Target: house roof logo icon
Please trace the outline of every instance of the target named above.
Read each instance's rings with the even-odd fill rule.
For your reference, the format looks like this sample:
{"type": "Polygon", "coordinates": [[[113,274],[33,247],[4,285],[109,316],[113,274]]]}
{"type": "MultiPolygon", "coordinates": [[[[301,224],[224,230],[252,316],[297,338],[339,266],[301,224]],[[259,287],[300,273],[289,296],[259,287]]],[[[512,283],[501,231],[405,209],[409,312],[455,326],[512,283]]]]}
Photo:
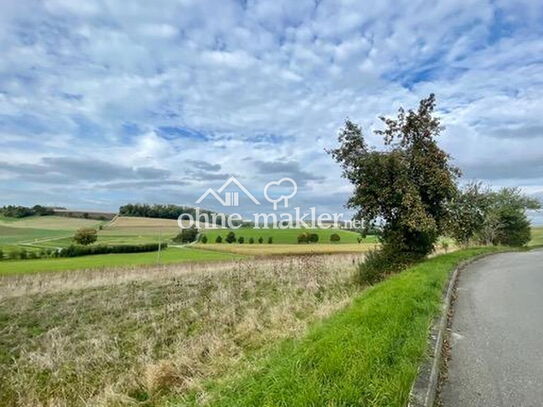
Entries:
{"type": "Polygon", "coordinates": [[[224,192],[226,188],[233,184],[248,198],[256,205],[260,205],[260,202],[250,193],[248,189],[243,186],[235,177],[231,176],[220,188],[216,190],[209,188],[199,197],[196,203],[200,203],[210,195],[214,197],[221,205],[228,207],[235,207],[239,206],[239,192],[224,192]]]}

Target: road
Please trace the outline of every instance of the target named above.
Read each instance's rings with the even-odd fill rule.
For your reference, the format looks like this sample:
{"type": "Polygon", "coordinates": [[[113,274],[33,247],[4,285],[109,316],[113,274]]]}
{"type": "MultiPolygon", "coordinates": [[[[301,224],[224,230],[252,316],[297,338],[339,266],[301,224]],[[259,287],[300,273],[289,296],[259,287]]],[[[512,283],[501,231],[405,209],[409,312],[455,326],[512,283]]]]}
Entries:
{"type": "Polygon", "coordinates": [[[444,407],[470,407],[475,406],[496,407],[543,406],[543,250],[529,252],[500,254],[480,260],[463,271],[459,279],[451,339],[452,348],[448,376],[441,395],[444,407]]]}

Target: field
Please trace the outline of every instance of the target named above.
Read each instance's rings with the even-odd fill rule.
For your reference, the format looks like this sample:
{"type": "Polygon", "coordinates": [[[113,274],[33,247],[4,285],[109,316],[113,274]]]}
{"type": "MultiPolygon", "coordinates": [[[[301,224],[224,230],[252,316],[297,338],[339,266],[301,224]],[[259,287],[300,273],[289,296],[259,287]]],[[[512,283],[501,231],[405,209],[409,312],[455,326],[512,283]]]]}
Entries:
{"type": "Polygon", "coordinates": [[[183,248],[171,247],[161,252],[159,257],[158,252],[95,255],[69,258],[52,258],[29,260],[12,260],[0,262],[0,275],[4,275],[26,273],[31,273],[43,271],[60,271],[80,269],[87,269],[149,265],[207,261],[230,260],[241,258],[240,254],[207,251],[191,248],[183,248]]]}
{"type": "Polygon", "coordinates": [[[346,244],[333,244],[329,243],[325,244],[226,244],[197,244],[193,247],[211,251],[216,251],[233,253],[254,256],[279,255],[323,254],[346,253],[358,253],[368,251],[377,245],[373,243],[360,244],[356,243],[346,244]]]}
{"type": "MultiPolygon", "coordinates": [[[[330,234],[337,233],[341,239],[339,244],[346,243],[358,243],[357,239],[361,236],[358,233],[344,230],[332,229],[259,229],[242,228],[233,230],[237,237],[244,237],[246,243],[248,243],[248,239],[252,238],[257,242],[259,237],[263,238],[266,244],[269,237],[273,237],[273,244],[297,244],[297,236],[304,232],[311,233],[315,233],[319,235],[319,244],[325,244],[330,243],[330,234]]],[[[206,230],[201,234],[208,236],[208,243],[214,243],[219,234],[224,241],[227,234],[230,230],[218,229],[213,230],[206,230]]],[[[374,236],[368,236],[363,243],[373,243],[377,241],[374,236]]]]}
{"type": "Polygon", "coordinates": [[[535,227],[533,228],[532,229],[532,239],[529,244],[529,246],[543,245],[543,227],[535,227]]]}
{"type": "Polygon", "coordinates": [[[47,230],[73,231],[83,227],[95,227],[103,222],[95,220],[78,218],[71,218],[59,216],[33,216],[31,217],[21,218],[19,219],[0,217],[0,226],[7,226],[21,228],[43,229],[47,230]]]}
{"type": "Polygon", "coordinates": [[[342,255],[322,257],[255,260],[224,264],[193,265],[189,268],[169,265],[156,270],[125,270],[43,274],[0,278],[0,405],[36,406],[41,405],[63,405],[76,406],[93,405],[110,406],[155,405],[174,395],[181,397],[197,391],[210,379],[219,378],[235,369],[249,366],[256,357],[285,339],[304,336],[307,326],[346,306],[359,289],[351,283],[356,256],[342,255]]]}

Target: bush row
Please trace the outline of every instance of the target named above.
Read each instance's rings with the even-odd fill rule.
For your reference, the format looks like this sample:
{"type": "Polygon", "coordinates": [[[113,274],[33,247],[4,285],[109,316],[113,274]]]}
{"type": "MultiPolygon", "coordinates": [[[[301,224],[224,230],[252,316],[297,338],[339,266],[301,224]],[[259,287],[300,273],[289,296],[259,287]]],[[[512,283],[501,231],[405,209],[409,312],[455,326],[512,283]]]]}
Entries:
{"type": "Polygon", "coordinates": [[[134,245],[100,245],[90,246],[72,245],[59,251],[58,253],[58,257],[75,257],[88,255],[92,255],[116,253],[133,253],[159,251],[159,249],[167,249],[167,243],[160,244],[158,243],[148,243],[150,244],[134,245]]]}

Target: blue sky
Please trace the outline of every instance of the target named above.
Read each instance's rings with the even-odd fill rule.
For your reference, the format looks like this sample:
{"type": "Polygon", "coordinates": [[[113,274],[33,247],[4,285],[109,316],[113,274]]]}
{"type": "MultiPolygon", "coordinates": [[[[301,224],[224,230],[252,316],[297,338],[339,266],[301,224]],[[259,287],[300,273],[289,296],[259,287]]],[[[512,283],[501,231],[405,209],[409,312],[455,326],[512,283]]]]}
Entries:
{"type": "Polygon", "coordinates": [[[191,204],[209,187],[218,187],[230,175],[234,175],[258,196],[266,182],[286,176],[296,179],[300,188],[294,204],[318,206],[320,210],[340,210],[351,188],[340,176],[340,169],[323,150],[335,144],[337,131],[346,117],[360,123],[372,143],[380,143],[371,131],[379,126],[377,115],[394,113],[400,105],[411,107],[432,91],[437,95],[440,114],[447,128],[440,142],[464,171],[464,180],[478,179],[496,186],[521,186],[527,193],[543,197],[543,3],[537,0],[515,1],[364,1],[290,0],[244,1],[212,0],[138,1],[17,0],[3,2],[0,17],[0,204],[51,204],[90,209],[115,209],[124,202],[161,202],[191,204]]]}

